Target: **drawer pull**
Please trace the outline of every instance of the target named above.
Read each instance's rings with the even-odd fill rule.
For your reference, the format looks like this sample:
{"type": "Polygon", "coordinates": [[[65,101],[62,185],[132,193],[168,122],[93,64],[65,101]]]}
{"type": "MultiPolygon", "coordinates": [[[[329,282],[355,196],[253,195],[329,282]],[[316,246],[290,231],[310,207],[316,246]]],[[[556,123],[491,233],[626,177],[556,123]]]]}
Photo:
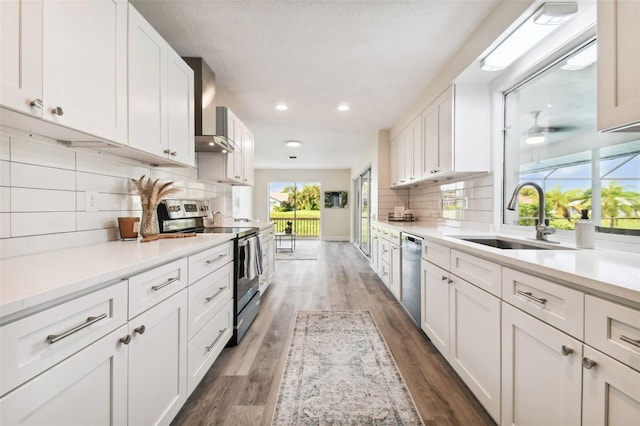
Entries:
{"type": "Polygon", "coordinates": [[[131,335],[127,335],[119,339],[120,342],[126,345],[128,345],[131,341],[131,335]]]}
{"type": "Polygon", "coordinates": [[[590,369],[596,366],[597,364],[596,362],[588,358],[584,357],[582,361],[582,364],[585,369],[590,369]]]}
{"type": "Polygon", "coordinates": [[[226,331],[228,329],[226,328],[222,330],[219,330],[219,334],[216,338],[211,345],[206,347],[206,352],[210,352],[215,346],[226,331]]]}
{"type": "Polygon", "coordinates": [[[636,340],[623,335],[620,335],[620,340],[621,340],[632,345],[640,348],[640,339],[636,340]]]}
{"type": "Polygon", "coordinates": [[[213,300],[214,299],[228,287],[224,286],[222,287],[220,287],[218,291],[213,295],[209,297],[206,297],[206,302],[209,302],[213,300]]]}
{"type": "Polygon", "coordinates": [[[144,325],[142,325],[134,329],[134,333],[135,332],[141,335],[145,333],[146,329],[146,326],[144,325]]]}
{"type": "Polygon", "coordinates": [[[441,278],[442,281],[446,281],[448,278],[448,277],[443,275],[441,278]]]}
{"type": "Polygon", "coordinates": [[[535,296],[533,296],[531,292],[525,292],[521,290],[517,290],[516,293],[526,297],[527,298],[532,300],[543,305],[547,303],[547,299],[543,298],[539,298],[535,296]]]}
{"type": "Polygon", "coordinates": [[[570,348],[562,344],[561,351],[564,356],[567,356],[573,353],[574,352],[573,349],[570,348]]]}
{"type": "Polygon", "coordinates": [[[93,317],[88,317],[86,321],[83,323],[58,334],[48,335],[46,339],[49,344],[52,344],[91,325],[107,317],[107,312],[100,315],[93,317]]]}
{"type": "Polygon", "coordinates": [[[223,258],[227,256],[227,254],[221,254],[223,255],[219,255],[217,258],[208,260],[206,262],[207,265],[214,263],[223,258]]]}
{"type": "Polygon", "coordinates": [[[157,291],[179,280],[180,280],[180,276],[176,276],[178,277],[170,278],[165,282],[165,283],[151,287],[153,291],[157,291]]]}

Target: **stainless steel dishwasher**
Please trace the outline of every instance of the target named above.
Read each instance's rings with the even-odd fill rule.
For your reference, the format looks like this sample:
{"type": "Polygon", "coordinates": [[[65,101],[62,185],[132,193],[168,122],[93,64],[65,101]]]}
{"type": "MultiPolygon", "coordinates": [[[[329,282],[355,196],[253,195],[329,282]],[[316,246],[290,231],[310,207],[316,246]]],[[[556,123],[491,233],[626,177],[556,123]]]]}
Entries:
{"type": "Polygon", "coordinates": [[[420,326],[421,318],[421,268],[422,246],[423,238],[403,232],[401,237],[402,241],[402,290],[401,294],[402,298],[402,304],[417,325],[420,326]]]}

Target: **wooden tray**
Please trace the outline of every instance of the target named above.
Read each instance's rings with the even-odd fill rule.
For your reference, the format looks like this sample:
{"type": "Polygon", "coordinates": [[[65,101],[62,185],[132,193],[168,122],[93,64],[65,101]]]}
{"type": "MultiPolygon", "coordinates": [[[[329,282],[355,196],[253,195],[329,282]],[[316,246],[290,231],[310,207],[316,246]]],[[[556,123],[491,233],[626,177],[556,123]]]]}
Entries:
{"type": "Polygon", "coordinates": [[[194,237],[198,234],[194,233],[172,233],[170,234],[160,234],[144,237],[140,240],[141,243],[155,241],[155,240],[164,239],[185,238],[190,237],[194,237]]]}

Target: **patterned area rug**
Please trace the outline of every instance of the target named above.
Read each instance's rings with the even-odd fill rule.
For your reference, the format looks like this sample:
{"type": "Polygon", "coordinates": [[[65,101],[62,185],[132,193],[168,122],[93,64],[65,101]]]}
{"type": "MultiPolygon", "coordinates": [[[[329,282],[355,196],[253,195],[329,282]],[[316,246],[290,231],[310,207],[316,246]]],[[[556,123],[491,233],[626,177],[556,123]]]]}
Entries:
{"type": "Polygon", "coordinates": [[[392,356],[369,311],[298,311],[297,317],[280,387],[272,424],[276,426],[296,425],[424,425],[392,356]]]}

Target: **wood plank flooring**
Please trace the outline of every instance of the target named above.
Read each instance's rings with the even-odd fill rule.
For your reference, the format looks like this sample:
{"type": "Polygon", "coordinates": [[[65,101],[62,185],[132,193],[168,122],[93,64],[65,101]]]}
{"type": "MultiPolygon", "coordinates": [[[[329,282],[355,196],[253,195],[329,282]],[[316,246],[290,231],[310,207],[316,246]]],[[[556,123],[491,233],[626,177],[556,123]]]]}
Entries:
{"type": "MultiPolygon", "coordinates": [[[[370,310],[394,357],[426,425],[493,425],[493,421],[424,334],[414,324],[404,310],[370,268],[368,261],[353,244],[341,242],[323,242],[319,244],[317,260],[280,260],[276,262],[276,275],[273,283],[262,297],[260,314],[239,345],[225,350],[194,392],[174,421],[173,425],[270,425],[297,310],[370,310]]],[[[301,240],[297,243],[303,245],[305,241],[301,240]]]]}

